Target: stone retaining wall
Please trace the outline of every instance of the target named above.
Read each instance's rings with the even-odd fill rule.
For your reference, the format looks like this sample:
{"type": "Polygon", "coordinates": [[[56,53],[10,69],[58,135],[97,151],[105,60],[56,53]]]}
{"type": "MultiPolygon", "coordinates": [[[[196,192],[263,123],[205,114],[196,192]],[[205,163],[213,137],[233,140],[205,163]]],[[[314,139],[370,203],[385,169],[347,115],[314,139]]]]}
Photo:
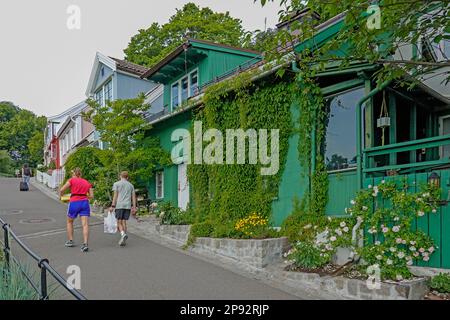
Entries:
{"type": "Polygon", "coordinates": [[[288,244],[288,239],[284,237],[282,238],[277,238],[257,240],[253,239],[246,240],[236,239],[228,239],[210,238],[198,237],[190,250],[199,254],[216,255],[234,260],[238,263],[257,268],[263,268],[268,265],[280,262],[282,259],[282,254],[287,250],[288,244]]]}
{"type": "Polygon", "coordinates": [[[181,245],[183,245],[187,242],[190,231],[191,226],[189,225],[157,225],[155,228],[159,235],[166,238],[169,238],[169,240],[173,240],[181,245]]]}
{"type": "Polygon", "coordinates": [[[379,289],[369,289],[365,280],[351,279],[340,276],[335,277],[327,276],[322,277],[317,274],[288,271],[283,271],[282,275],[285,280],[286,285],[294,287],[301,287],[308,286],[316,290],[323,290],[330,293],[337,294],[346,298],[362,300],[374,300],[378,299],[387,300],[418,300],[423,299],[428,290],[425,277],[399,283],[394,283],[382,282],[379,289]]]}

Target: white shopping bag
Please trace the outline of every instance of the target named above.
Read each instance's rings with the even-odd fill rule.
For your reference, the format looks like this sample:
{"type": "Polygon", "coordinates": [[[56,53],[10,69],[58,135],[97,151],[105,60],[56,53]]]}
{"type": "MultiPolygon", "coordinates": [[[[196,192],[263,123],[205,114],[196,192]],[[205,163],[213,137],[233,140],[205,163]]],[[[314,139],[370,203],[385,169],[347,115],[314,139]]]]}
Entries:
{"type": "Polygon", "coordinates": [[[117,233],[117,220],[113,212],[108,212],[107,218],[106,216],[104,219],[104,233],[110,234],[114,234],[117,233]]]}

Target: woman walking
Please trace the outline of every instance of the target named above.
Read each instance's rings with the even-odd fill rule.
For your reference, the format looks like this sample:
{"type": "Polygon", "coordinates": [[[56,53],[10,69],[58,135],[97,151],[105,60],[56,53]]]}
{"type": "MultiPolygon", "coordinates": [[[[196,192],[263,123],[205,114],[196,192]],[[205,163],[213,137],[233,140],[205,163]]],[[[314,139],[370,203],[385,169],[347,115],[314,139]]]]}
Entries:
{"type": "Polygon", "coordinates": [[[70,200],[67,215],[67,232],[68,240],[65,244],[66,247],[74,247],[73,236],[73,221],[80,215],[83,231],[83,236],[84,242],[81,248],[81,252],[88,252],[89,248],[88,246],[89,234],[89,227],[90,207],[89,200],[93,198],[93,189],[91,184],[86,180],[81,177],[82,175],[80,168],[75,168],[72,172],[72,176],[60,190],[60,198],[69,187],[71,191],[70,200]]]}

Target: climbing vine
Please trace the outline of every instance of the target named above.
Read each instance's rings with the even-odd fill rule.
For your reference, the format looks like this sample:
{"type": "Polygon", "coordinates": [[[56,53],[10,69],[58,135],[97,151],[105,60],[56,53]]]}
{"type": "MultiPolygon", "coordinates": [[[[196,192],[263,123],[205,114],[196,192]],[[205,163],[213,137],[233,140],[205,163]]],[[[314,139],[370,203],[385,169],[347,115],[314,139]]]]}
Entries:
{"type": "MultiPolygon", "coordinates": [[[[256,72],[249,72],[219,83],[208,88],[205,93],[202,107],[195,110],[193,115],[194,121],[202,121],[203,132],[212,127],[225,133],[227,129],[267,129],[268,133],[272,129],[279,129],[279,169],[275,175],[261,175],[260,170],[262,166],[259,160],[256,164],[249,164],[248,146],[246,141],[246,159],[245,164],[207,164],[191,164],[188,168],[188,176],[192,186],[195,217],[194,230],[199,230],[195,236],[232,237],[242,237],[242,232],[235,228],[237,222],[255,213],[263,219],[271,220],[271,208],[273,200],[277,196],[281,175],[287,155],[289,137],[292,133],[291,106],[293,100],[294,86],[279,78],[267,78],[256,85],[252,80],[256,72]],[[208,227],[195,227],[195,224],[208,227]]],[[[268,153],[272,152],[271,147],[270,134],[268,134],[268,153]]],[[[237,155],[237,147],[234,151],[235,160],[237,155]]]]}
{"type": "Polygon", "coordinates": [[[305,66],[301,68],[296,80],[297,100],[299,108],[299,123],[298,127],[299,133],[299,144],[298,148],[299,154],[299,159],[305,174],[310,178],[310,190],[305,194],[306,208],[310,213],[324,216],[328,198],[328,177],[323,157],[325,146],[326,127],[328,120],[328,114],[320,87],[315,81],[312,73],[305,66]]]}

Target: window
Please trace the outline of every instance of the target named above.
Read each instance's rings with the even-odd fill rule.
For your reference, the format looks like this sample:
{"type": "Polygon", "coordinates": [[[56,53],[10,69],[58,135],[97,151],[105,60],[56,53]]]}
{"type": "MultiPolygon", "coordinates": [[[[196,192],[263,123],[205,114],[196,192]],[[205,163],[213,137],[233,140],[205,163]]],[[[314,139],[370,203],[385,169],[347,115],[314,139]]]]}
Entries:
{"type": "Polygon", "coordinates": [[[190,96],[193,96],[197,94],[198,88],[198,73],[199,72],[195,71],[190,74],[190,96]]]}
{"type": "Polygon", "coordinates": [[[163,171],[160,171],[156,173],[155,181],[156,179],[156,199],[160,199],[164,198],[164,185],[163,187],[164,182],[164,178],[163,171]]]}
{"type": "Polygon", "coordinates": [[[108,81],[108,83],[106,83],[104,87],[105,95],[105,103],[113,100],[112,91],[112,81],[108,81]]]}
{"type": "Polygon", "coordinates": [[[326,136],[325,154],[326,166],[329,171],[346,169],[351,168],[355,168],[357,164],[356,161],[356,110],[355,110],[357,102],[364,96],[364,88],[357,88],[331,97],[326,100],[329,113],[329,117],[326,136]]]}
{"type": "Polygon", "coordinates": [[[198,71],[194,69],[191,73],[172,84],[171,89],[171,105],[173,109],[180,105],[189,98],[198,93],[198,71]]]}
{"type": "Polygon", "coordinates": [[[189,96],[188,93],[188,89],[189,85],[188,81],[188,77],[186,77],[181,80],[181,100],[182,102],[187,100],[189,96]]]}
{"type": "Polygon", "coordinates": [[[99,88],[101,89],[95,93],[95,99],[97,103],[101,106],[104,106],[104,99],[103,92],[103,88],[99,88]]]}
{"type": "Polygon", "coordinates": [[[104,85],[95,93],[94,98],[99,105],[101,106],[105,106],[107,102],[108,101],[112,101],[113,99],[113,93],[112,80],[110,80],[104,85]]]}

